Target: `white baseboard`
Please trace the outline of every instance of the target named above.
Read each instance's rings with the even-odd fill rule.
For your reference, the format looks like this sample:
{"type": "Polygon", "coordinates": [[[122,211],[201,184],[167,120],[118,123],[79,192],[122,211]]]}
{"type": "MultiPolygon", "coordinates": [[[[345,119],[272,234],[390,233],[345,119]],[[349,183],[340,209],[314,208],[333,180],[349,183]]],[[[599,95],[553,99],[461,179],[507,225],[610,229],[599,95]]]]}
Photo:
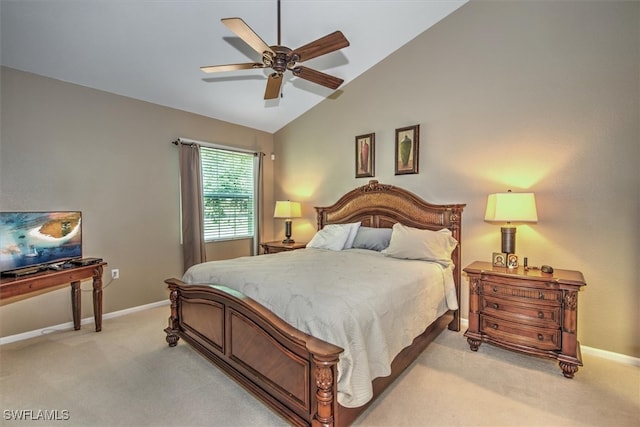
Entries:
{"type": "MultiPolygon", "coordinates": [[[[51,332],[53,330],[68,330],[74,327],[73,322],[69,322],[57,325],[8,336],[0,338],[0,345],[2,345],[35,337],[51,332]]],[[[114,318],[140,311],[167,305],[171,302],[168,300],[164,300],[158,302],[147,304],[109,313],[103,314],[103,320],[114,318]]],[[[94,324],[94,316],[81,319],[81,325],[94,324]]]]}
{"type": "Polygon", "coordinates": [[[608,351],[600,349],[581,345],[581,349],[584,354],[586,354],[610,360],[624,364],[640,367],[640,358],[638,358],[618,353],[608,351]]]}
{"type": "MultiPolygon", "coordinates": [[[[619,363],[626,364],[634,366],[640,366],[640,358],[638,358],[622,354],[599,349],[581,345],[580,347],[582,352],[586,354],[614,361],[619,363]]],[[[464,329],[468,328],[468,319],[461,318],[461,328],[464,329]]]]}

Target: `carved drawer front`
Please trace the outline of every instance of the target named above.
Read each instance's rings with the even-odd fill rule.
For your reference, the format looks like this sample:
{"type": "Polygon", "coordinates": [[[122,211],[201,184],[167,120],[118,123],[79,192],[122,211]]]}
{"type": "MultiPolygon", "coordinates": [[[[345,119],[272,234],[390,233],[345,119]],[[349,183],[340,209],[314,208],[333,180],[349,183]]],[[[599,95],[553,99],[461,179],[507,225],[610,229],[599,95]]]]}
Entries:
{"type": "Polygon", "coordinates": [[[493,339],[503,342],[508,342],[513,344],[536,348],[542,350],[560,350],[560,330],[538,327],[524,325],[485,315],[480,315],[480,331],[493,339]]]}
{"type": "Polygon", "coordinates": [[[560,323],[561,307],[558,305],[549,305],[526,303],[495,297],[480,295],[480,305],[481,311],[485,314],[511,321],[549,328],[560,328],[560,323]]]}
{"type": "Polygon", "coordinates": [[[269,254],[273,254],[281,252],[287,251],[287,249],[283,247],[275,247],[273,246],[268,248],[268,252],[269,254]]]}
{"type": "Polygon", "coordinates": [[[482,280],[480,290],[482,295],[492,296],[517,300],[529,303],[534,301],[540,304],[544,304],[561,305],[561,290],[551,289],[546,287],[518,286],[520,284],[527,284],[527,282],[510,279],[510,284],[502,283],[497,280],[482,280]]]}

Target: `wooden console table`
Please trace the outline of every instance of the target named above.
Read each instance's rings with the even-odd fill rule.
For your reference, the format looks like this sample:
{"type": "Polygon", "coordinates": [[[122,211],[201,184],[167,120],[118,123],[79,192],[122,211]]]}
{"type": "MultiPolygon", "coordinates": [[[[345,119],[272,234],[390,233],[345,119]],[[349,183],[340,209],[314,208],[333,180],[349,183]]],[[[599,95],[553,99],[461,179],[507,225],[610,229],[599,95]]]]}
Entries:
{"type": "Polygon", "coordinates": [[[70,284],[74,329],[79,330],[81,326],[81,298],[80,285],[82,280],[93,279],[93,307],[96,333],[102,330],[102,279],[103,267],[107,264],[103,262],[95,264],[68,268],[60,270],[48,270],[20,277],[4,277],[0,279],[0,306],[62,288],[70,284]]]}

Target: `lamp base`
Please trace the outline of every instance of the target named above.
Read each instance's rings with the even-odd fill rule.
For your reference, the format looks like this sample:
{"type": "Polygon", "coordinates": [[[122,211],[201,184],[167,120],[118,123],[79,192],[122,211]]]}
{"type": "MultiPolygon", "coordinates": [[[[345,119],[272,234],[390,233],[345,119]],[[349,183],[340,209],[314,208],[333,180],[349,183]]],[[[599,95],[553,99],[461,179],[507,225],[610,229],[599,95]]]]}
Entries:
{"type": "Polygon", "coordinates": [[[288,220],[285,220],[285,234],[286,238],[281,242],[284,244],[292,244],[296,242],[292,239],[291,240],[292,230],[292,222],[290,219],[286,219],[288,220]]]}
{"type": "Polygon", "coordinates": [[[515,239],[516,231],[516,227],[508,225],[508,226],[501,227],[501,249],[502,253],[512,254],[515,253],[515,245],[516,241],[515,239]]]}

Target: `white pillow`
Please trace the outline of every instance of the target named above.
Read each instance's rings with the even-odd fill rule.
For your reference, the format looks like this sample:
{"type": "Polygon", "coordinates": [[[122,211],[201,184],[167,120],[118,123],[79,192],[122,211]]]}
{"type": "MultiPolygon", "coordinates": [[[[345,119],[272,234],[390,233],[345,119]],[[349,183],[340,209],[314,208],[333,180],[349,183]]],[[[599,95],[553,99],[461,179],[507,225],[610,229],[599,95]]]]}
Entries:
{"type": "Polygon", "coordinates": [[[323,227],[323,229],[318,231],[307,245],[306,247],[311,248],[327,249],[337,251],[339,251],[343,249],[351,231],[349,227],[345,227],[341,224],[330,224],[323,227]]]}
{"type": "Polygon", "coordinates": [[[356,237],[358,231],[361,225],[361,222],[356,222],[358,223],[340,224],[349,230],[349,234],[346,242],[343,249],[349,249],[353,247],[353,244],[356,237]]]}
{"type": "Polygon", "coordinates": [[[437,262],[446,267],[452,264],[451,255],[458,242],[453,238],[450,230],[444,229],[438,231],[424,230],[405,226],[399,223],[395,223],[392,229],[391,241],[388,247],[380,252],[385,255],[396,258],[409,259],[424,260],[437,262]]]}

